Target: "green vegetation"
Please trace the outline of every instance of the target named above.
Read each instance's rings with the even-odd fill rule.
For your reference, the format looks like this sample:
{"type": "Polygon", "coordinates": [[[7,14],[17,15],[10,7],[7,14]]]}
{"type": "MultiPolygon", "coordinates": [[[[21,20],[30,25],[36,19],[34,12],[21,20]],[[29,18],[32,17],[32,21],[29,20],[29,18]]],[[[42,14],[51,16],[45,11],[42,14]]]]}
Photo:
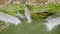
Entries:
{"type": "Polygon", "coordinates": [[[17,5],[8,5],[0,8],[0,10],[6,13],[16,16],[17,11],[20,11],[22,14],[24,11],[24,6],[23,5],[19,5],[15,4],[17,5]]]}
{"type": "MultiPolygon", "coordinates": [[[[34,21],[30,24],[27,23],[26,20],[23,20],[23,23],[16,26],[12,24],[10,24],[10,26],[3,31],[2,30],[1,34],[60,34],[60,25],[59,25],[54,28],[53,29],[52,31],[48,31],[46,27],[43,23],[45,23],[44,19],[49,16],[50,13],[55,14],[55,13],[60,11],[60,4],[47,4],[49,5],[40,6],[32,7],[34,6],[29,6],[30,11],[31,15],[31,16],[34,21]],[[41,20],[40,21],[40,19],[41,19],[41,20]]],[[[24,6],[22,5],[9,5],[2,7],[0,10],[1,11],[3,11],[4,12],[15,16],[16,15],[16,11],[19,11],[22,15],[24,12],[24,6]]]]}
{"type": "Polygon", "coordinates": [[[32,6],[29,7],[33,13],[33,11],[36,12],[47,12],[45,11],[50,12],[48,11],[53,12],[55,12],[60,11],[60,4],[47,4],[49,5],[39,6],[34,6],[36,7],[32,6]],[[31,7],[32,7],[32,8],[31,9],[31,7]]]}
{"type": "Polygon", "coordinates": [[[31,15],[33,20],[42,19],[43,19],[49,16],[50,12],[52,14],[58,13],[56,12],[60,12],[60,4],[49,4],[47,5],[41,6],[37,6],[35,7],[31,6],[29,7],[32,14],[33,15],[31,15]],[[33,8],[30,8],[31,7],[33,8]]]}
{"type": "MultiPolygon", "coordinates": [[[[32,6],[28,6],[31,14],[32,19],[35,20],[40,19],[44,19],[44,18],[49,16],[47,14],[51,13],[55,13],[60,11],[60,4],[47,4],[49,5],[39,6],[35,6],[37,7],[32,6]],[[43,13],[46,12],[48,13],[43,13]],[[39,13],[39,14],[38,15],[38,13],[39,13]]],[[[2,7],[1,7],[0,11],[10,14],[14,16],[16,16],[17,11],[18,11],[22,14],[24,14],[24,5],[23,4],[19,5],[15,4],[17,5],[9,5],[2,7]]]]}

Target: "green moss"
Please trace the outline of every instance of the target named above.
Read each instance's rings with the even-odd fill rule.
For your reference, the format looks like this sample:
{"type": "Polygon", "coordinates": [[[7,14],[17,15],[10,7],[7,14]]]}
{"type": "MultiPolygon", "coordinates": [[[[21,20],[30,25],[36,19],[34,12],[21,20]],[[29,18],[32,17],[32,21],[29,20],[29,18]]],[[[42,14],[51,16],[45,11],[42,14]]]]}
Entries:
{"type": "Polygon", "coordinates": [[[14,15],[15,16],[17,12],[18,11],[23,14],[24,13],[24,9],[23,5],[19,5],[15,4],[17,5],[8,5],[0,8],[0,11],[2,11],[8,14],[14,15]]]}

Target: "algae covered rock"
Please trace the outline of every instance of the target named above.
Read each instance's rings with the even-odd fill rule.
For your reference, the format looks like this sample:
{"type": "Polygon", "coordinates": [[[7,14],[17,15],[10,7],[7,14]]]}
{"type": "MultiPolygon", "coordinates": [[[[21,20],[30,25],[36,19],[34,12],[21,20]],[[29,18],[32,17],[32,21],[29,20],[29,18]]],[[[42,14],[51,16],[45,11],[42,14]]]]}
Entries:
{"type": "Polygon", "coordinates": [[[0,8],[0,11],[4,12],[8,14],[10,14],[14,16],[16,16],[17,12],[18,11],[23,14],[24,13],[24,9],[23,5],[19,5],[15,4],[17,5],[7,5],[0,8]]]}
{"type": "Polygon", "coordinates": [[[45,19],[51,15],[55,14],[53,13],[55,12],[44,12],[40,13],[31,13],[31,16],[33,20],[44,19],[45,19]]]}

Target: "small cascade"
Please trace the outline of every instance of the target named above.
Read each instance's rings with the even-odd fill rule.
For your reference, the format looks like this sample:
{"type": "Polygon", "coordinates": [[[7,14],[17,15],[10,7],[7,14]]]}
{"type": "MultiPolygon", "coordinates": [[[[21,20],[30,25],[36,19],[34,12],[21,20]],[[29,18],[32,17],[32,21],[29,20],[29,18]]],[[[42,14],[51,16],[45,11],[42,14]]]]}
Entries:
{"type": "Polygon", "coordinates": [[[22,22],[18,19],[18,18],[8,14],[6,14],[2,12],[0,12],[0,20],[4,21],[6,23],[11,23],[17,25],[22,22]]]}
{"type": "Polygon", "coordinates": [[[28,23],[31,23],[32,21],[29,11],[28,7],[24,4],[25,8],[24,7],[25,13],[25,15],[27,19],[28,23]]]}
{"type": "Polygon", "coordinates": [[[48,21],[44,24],[46,25],[48,30],[52,30],[53,28],[59,24],[60,24],[60,17],[53,18],[51,15],[50,18],[49,16],[46,20],[48,21]]]}
{"type": "Polygon", "coordinates": [[[17,11],[17,16],[21,19],[25,19],[25,16],[19,13],[19,11],[17,11]]]}

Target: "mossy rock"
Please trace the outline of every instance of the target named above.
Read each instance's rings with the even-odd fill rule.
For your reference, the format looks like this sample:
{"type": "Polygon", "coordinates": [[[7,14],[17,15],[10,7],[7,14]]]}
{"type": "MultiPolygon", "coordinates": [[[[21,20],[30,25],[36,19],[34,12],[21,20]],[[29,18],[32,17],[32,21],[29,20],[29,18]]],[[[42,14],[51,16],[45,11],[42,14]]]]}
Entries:
{"type": "Polygon", "coordinates": [[[52,15],[56,12],[44,12],[40,13],[31,13],[31,16],[33,20],[44,19],[51,15],[52,15]]]}
{"type": "Polygon", "coordinates": [[[18,10],[21,14],[24,14],[24,6],[22,5],[15,4],[17,5],[7,5],[3,7],[0,8],[0,12],[4,12],[8,14],[12,14],[10,15],[16,16],[18,10]]]}

